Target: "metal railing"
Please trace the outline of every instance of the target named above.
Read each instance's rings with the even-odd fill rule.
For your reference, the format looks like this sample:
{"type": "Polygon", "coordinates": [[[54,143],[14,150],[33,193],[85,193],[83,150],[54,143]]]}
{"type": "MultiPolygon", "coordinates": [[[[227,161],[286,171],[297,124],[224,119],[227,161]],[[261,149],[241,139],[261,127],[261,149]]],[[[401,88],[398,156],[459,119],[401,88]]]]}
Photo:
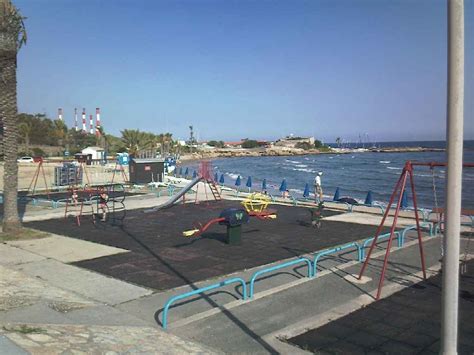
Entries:
{"type": "Polygon", "coordinates": [[[308,277],[310,278],[312,277],[311,268],[312,264],[310,260],[307,258],[301,257],[301,258],[290,261],[276,265],[275,265],[271,267],[260,270],[259,270],[253,274],[250,280],[249,287],[249,298],[253,298],[254,292],[254,284],[258,276],[267,273],[291,266],[303,263],[306,263],[308,267],[308,277]]]}
{"type": "Polygon", "coordinates": [[[163,306],[162,327],[167,330],[168,324],[168,314],[171,304],[178,300],[184,299],[207,291],[219,288],[235,283],[240,283],[242,286],[242,299],[245,300],[247,299],[246,285],[245,281],[241,278],[231,278],[218,283],[214,284],[201,288],[178,295],[169,298],[164,307],[163,306]]]}
{"type": "MultiPolygon", "coordinates": [[[[406,233],[409,231],[418,229],[417,228],[416,224],[412,226],[406,227],[401,233],[401,242],[399,242],[399,246],[403,246],[405,239],[406,233]]],[[[427,227],[429,228],[429,233],[430,237],[433,236],[434,231],[433,224],[430,222],[420,222],[420,228],[427,227]]]]}
{"type": "MultiPolygon", "coordinates": [[[[367,248],[368,244],[372,242],[375,238],[376,237],[372,237],[365,240],[364,241],[362,245],[361,252],[361,261],[365,259],[365,248],[367,248]]],[[[396,236],[398,243],[398,247],[399,247],[403,246],[403,242],[400,231],[395,231],[394,234],[396,236]]],[[[390,233],[386,233],[378,236],[377,241],[381,241],[383,239],[387,239],[390,237],[390,233]]]]}
{"type": "Polygon", "coordinates": [[[340,251],[351,248],[351,247],[355,247],[357,251],[357,255],[358,261],[362,261],[362,249],[360,245],[356,242],[352,242],[344,245],[322,251],[315,255],[313,262],[313,277],[316,277],[317,273],[317,264],[320,258],[337,252],[340,251]]]}

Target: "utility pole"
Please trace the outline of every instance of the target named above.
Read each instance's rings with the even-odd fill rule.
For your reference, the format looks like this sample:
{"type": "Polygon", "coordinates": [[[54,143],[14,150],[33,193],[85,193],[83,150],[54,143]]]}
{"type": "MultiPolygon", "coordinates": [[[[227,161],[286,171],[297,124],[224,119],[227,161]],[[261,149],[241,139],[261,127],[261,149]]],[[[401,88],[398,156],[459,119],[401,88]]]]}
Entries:
{"type": "Polygon", "coordinates": [[[457,354],[459,295],[459,271],[461,206],[462,186],[463,127],[464,75],[464,0],[448,0],[448,70],[447,115],[447,166],[445,227],[445,254],[443,258],[442,291],[442,307],[441,354],[457,354]]]}

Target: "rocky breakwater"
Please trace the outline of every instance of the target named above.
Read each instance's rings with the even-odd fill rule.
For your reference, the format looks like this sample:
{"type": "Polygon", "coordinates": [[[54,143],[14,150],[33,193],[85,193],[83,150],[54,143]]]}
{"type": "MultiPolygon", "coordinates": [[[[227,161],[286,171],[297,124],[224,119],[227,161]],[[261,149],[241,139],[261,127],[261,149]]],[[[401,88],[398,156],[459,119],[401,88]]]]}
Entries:
{"type": "Polygon", "coordinates": [[[187,154],[182,156],[180,161],[221,158],[242,157],[274,156],[290,156],[312,154],[319,154],[320,150],[314,149],[306,150],[297,148],[279,147],[272,147],[270,148],[240,149],[217,149],[195,152],[197,153],[187,154]]]}

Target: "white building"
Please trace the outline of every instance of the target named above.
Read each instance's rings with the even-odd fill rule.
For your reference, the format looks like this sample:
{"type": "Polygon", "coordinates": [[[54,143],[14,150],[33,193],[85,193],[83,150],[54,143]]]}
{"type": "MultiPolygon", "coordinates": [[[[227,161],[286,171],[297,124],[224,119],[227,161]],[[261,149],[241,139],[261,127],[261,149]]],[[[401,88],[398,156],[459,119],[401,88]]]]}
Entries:
{"type": "Polygon", "coordinates": [[[84,155],[90,155],[92,156],[92,160],[104,160],[105,158],[105,151],[103,148],[99,147],[91,146],[93,147],[88,147],[82,150],[81,153],[84,155]]]}

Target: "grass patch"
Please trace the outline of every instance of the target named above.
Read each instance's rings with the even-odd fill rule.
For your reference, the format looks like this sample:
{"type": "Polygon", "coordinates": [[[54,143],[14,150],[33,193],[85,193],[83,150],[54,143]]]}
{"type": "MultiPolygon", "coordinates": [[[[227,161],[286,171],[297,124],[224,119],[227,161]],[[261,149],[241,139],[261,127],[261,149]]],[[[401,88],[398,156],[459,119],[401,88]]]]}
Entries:
{"type": "Polygon", "coordinates": [[[31,327],[27,325],[23,324],[22,325],[10,327],[3,326],[3,329],[8,332],[14,332],[24,334],[31,334],[46,333],[46,330],[38,327],[31,327]]]}
{"type": "Polygon", "coordinates": [[[39,239],[48,237],[50,234],[48,233],[33,229],[29,228],[22,228],[19,232],[14,234],[10,233],[0,233],[0,242],[7,241],[28,240],[35,239],[39,239]]]}

